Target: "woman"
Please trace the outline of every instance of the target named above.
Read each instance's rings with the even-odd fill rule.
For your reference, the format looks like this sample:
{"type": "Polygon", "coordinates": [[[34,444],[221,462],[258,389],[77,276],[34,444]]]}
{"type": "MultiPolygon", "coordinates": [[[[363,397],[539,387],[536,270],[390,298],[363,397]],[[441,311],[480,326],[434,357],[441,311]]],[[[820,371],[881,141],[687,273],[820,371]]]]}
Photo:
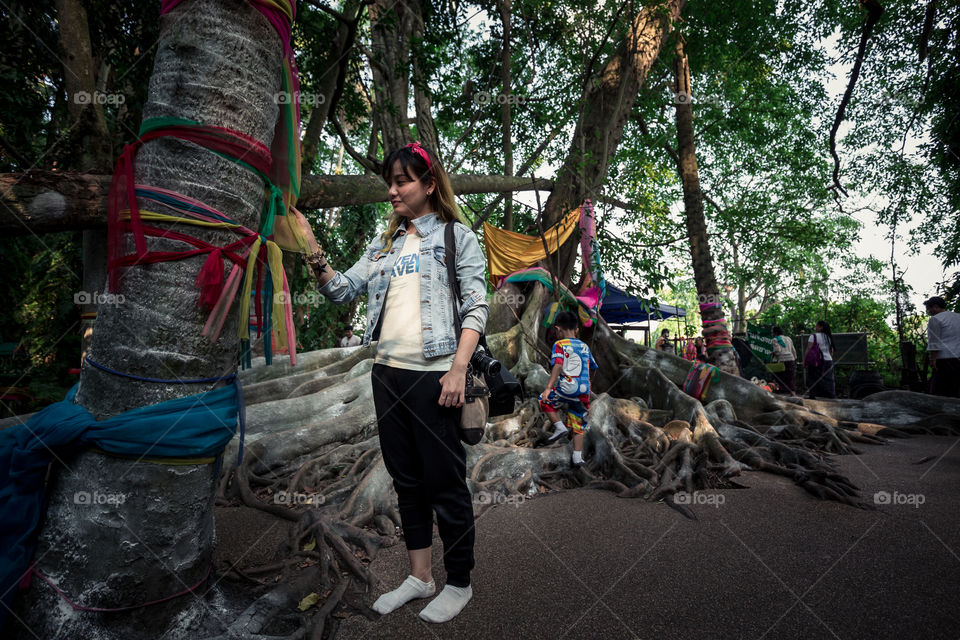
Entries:
{"type": "Polygon", "coordinates": [[[774,362],[779,362],[784,364],[784,372],[773,373],[782,388],[789,391],[791,396],[796,396],[795,390],[796,380],[796,353],[794,344],[791,338],[783,335],[783,329],[779,326],[774,326],[772,331],[773,335],[773,341],[772,346],[774,362]]]}
{"type": "Polygon", "coordinates": [[[304,217],[297,213],[313,255],[306,256],[320,284],[320,291],[334,303],[346,303],[365,291],[368,295],[367,322],[362,345],[378,340],[371,376],[382,455],[395,487],[411,569],[405,581],[396,589],[381,596],[372,607],[383,615],[414,599],[434,595],[431,562],[432,522],[436,512],[447,578],[443,591],[419,615],[429,622],[444,622],[456,616],[471,598],[470,573],[474,565],[474,522],[471,496],[465,480],[465,451],[459,439],[458,425],[464,398],[466,369],[488,318],[483,255],[475,235],[462,221],[447,174],[433,152],[414,142],[387,155],[381,171],[393,210],[384,233],[368,245],[363,256],[345,272],[334,271],[325,260],[304,217]],[[445,262],[444,228],[455,223],[456,273],[462,297],[456,303],[461,319],[461,336],[455,335],[452,294],[445,262]]]}
{"type": "Polygon", "coordinates": [[[704,340],[701,336],[697,336],[695,340],[696,354],[696,360],[700,362],[707,362],[707,354],[705,345],[704,340]]]}
{"type": "Polygon", "coordinates": [[[815,333],[809,337],[804,353],[804,362],[806,362],[808,352],[813,348],[819,348],[823,357],[821,367],[813,367],[807,366],[807,378],[809,387],[807,397],[813,399],[819,395],[829,398],[836,398],[833,364],[834,345],[829,325],[822,319],[815,324],[815,333]]]}

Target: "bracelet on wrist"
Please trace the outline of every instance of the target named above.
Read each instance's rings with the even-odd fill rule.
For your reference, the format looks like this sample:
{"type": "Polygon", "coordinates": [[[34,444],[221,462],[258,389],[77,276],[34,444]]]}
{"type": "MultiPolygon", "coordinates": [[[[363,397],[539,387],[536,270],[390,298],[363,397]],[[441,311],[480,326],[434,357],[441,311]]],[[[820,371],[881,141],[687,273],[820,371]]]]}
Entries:
{"type": "Polygon", "coordinates": [[[328,264],[322,251],[320,250],[311,254],[304,254],[304,260],[312,269],[318,277],[326,271],[328,264]]]}

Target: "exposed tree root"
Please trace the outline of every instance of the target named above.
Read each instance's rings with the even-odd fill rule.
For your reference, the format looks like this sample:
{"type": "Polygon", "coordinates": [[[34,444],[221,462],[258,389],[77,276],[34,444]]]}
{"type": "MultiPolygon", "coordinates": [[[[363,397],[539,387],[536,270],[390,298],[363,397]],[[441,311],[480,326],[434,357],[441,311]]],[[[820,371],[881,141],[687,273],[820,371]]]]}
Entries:
{"type": "MultiPolygon", "coordinates": [[[[610,491],[621,497],[663,501],[686,517],[696,519],[695,511],[675,499],[679,493],[741,486],[734,479],[745,471],[764,472],[788,478],[812,496],[866,509],[858,488],[835,469],[833,456],[859,454],[861,446],[887,443],[889,438],[921,433],[960,434],[960,402],[904,392],[884,392],[859,401],[792,401],[774,396],[745,380],[721,372],[700,401],[684,393],[681,386],[692,365],[685,360],[623,341],[601,322],[586,336],[602,366],[595,384],[584,442],[585,467],[573,468],[568,443],[547,444],[550,425],[535,399],[548,378],[540,312],[547,299],[539,284],[528,292],[525,309],[507,309],[516,321],[503,332],[487,337],[495,355],[522,381],[528,396],[512,415],[493,418],[483,442],[467,450],[468,481],[478,515],[495,503],[583,486],[610,491]]],[[[312,565],[327,598],[310,623],[312,638],[329,632],[335,606],[372,616],[367,604],[378,581],[365,564],[384,546],[395,544],[400,520],[391,481],[380,454],[369,376],[371,348],[302,354],[298,367],[266,367],[248,375],[255,392],[248,394],[249,445],[241,468],[225,468],[220,502],[238,501],[297,524],[285,558],[259,567],[233,568],[238,577],[256,582],[273,571],[294,585],[294,567],[312,565]],[[358,587],[351,592],[344,580],[358,587]]],[[[258,634],[263,612],[291,596],[281,589],[247,614],[244,628],[258,634]]]]}

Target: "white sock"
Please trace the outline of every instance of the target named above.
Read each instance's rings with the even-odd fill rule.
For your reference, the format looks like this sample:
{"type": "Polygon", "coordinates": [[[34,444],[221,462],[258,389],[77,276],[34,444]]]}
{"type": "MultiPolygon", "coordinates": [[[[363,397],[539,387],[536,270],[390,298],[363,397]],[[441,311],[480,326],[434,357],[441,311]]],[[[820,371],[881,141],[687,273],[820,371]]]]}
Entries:
{"type": "Polygon", "coordinates": [[[472,586],[458,587],[447,584],[438,596],[433,600],[420,612],[419,617],[428,622],[440,623],[448,621],[455,617],[464,607],[472,597],[472,586]]]}
{"type": "Polygon", "coordinates": [[[556,421],[554,424],[555,428],[555,432],[553,433],[562,433],[567,431],[568,430],[562,421],[556,421]]]}
{"type": "Polygon", "coordinates": [[[387,614],[413,599],[429,597],[435,593],[435,584],[432,580],[428,583],[422,581],[410,574],[398,588],[382,595],[376,600],[372,607],[376,611],[381,614],[387,614]]]}
{"type": "Polygon", "coordinates": [[[574,463],[576,463],[583,462],[582,451],[583,450],[575,450],[572,455],[572,459],[574,463]]]}

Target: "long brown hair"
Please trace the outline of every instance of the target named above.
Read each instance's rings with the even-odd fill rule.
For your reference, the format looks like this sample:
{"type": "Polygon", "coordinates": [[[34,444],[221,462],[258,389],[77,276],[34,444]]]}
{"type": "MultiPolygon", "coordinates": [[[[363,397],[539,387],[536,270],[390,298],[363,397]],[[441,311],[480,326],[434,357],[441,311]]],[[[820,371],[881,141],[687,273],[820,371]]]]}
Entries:
{"type": "MultiPolygon", "coordinates": [[[[444,222],[465,222],[456,203],[449,177],[433,150],[420,146],[430,157],[430,167],[421,156],[408,147],[401,147],[391,152],[384,161],[381,170],[381,177],[389,185],[394,164],[399,161],[404,172],[415,177],[427,187],[433,181],[436,187],[429,197],[431,209],[437,213],[440,220],[444,222]]],[[[394,212],[389,216],[387,230],[380,236],[384,251],[389,250],[392,245],[393,235],[399,227],[403,217],[394,212]]]]}

